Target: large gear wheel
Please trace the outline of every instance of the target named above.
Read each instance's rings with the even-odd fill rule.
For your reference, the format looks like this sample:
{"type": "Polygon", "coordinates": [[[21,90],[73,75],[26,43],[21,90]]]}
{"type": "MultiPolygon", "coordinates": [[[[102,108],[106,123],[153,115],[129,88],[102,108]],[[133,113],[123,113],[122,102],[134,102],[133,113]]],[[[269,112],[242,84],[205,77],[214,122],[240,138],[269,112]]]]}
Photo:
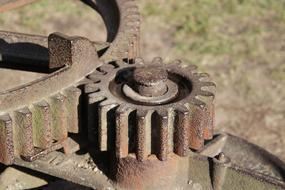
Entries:
{"type": "MultiPolygon", "coordinates": [[[[81,120],[84,110],[81,100],[82,95],[81,86],[89,81],[84,78],[105,61],[121,59],[126,59],[130,60],[139,55],[139,41],[140,15],[135,0],[116,0],[111,2],[103,0],[87,0],[82,2],[88,5],[101,14],[107,29],[107,42],[92,42],[85,38],[81,37],[71,37],[56,33],[50,34],[48,38],[41,36],[0,31],[1,47],[0,58],[1,64],[4,60],[6,68],[14,67],[20,70],[24,70],[28,68],[35,72],[39,70],[46,72],[46,75],[38,79],[5,91],[0,90],[0,163],[9,164],[14,164],[17,159],[23,159],[27,161],[33,161],[52,151],[63,148],[65,153],[74,151],[68,143],[71,138],[69,134],[74,133],[81,135],[81,120]]],[[[0,3],[0,12],[30,3],[36,0],[5,0],[0,3]]]]}
{"type": "Polygon", "coordinates": [[[169,64],[163,64],[162,58],[156,58],[149,64],[145,64],[142,59],[136,59],[133,64],[128,64],[122,61],[112,62],[100,67],[87,77],[94,82],[85,85],[85,92],[88,96],[89,110],[88,129],[89,139],[98,143],[100,151],[113,151],[117,158],[123,158],[129,155],[136,155],[136,158],[141,161],[146,159],[151,155],[156,155],[159,160],[167,160],[169,153],[173,152],[180,156],[186,156],[189,149],[200,150],[203,146],[205,140],[211,139],[213,135],[214,119],[214,102],[215,84],[209,80],[209,75],[205,73],[198,73],[194,65],[184,66],[179,59],[169,64]]]}

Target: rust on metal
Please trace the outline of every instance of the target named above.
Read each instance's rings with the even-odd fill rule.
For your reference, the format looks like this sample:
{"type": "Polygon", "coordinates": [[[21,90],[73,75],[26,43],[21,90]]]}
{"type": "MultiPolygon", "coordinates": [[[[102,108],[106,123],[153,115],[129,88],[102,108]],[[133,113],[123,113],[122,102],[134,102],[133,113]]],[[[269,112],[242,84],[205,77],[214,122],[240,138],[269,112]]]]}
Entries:
{"type": "Polygon", "coordinates": [[[13,128],[13,134],[14,150],[15,154],[19,156],[28,157],[34,154],[33,137],[32,118],[32,114],[30,110],[26,107],[23,108],[15,111],[15,115],[14,120],[15,120],[15,124],[13,128]]]}
{"type": "MultiPolygon", "coordinates": [[[[73,37],[69,37],[59,34],[53,34],[49,36],[48,44],[50,61],[51,68],[60,68],[38,80],[5,92],[0,92],[0,103],[1,111],[12,118],[10,124],[13,128],[13,133],[6,133],[12,136],[12,141],[5,136],[6,144],[11,143],[13,147],[13,155],[24,158],[27,160],[32,160],[45,152],[49,152],[50,149],[55,150],[50,147],[57,147],[61,149],[62,145],[55,146],[53,141],[58,141],[62,142],[68,138],[68,132],[79,133],[79,107],[81,92],[79,88],[72,86],[77,84],[81,79],[91,71],[95,70],[96,64],[100,64],[96,50],[92,42],[84,38],[73,37]],[[24,107],[19,109],[18,107],[24,107]]],[[[10,155],[8,151],[3,157],[4,163],[13,163],[5,158],[10,155]]],[[[5,130],[9,129],[5,120],[3,122],[3,135],[5,135],[5,130]]],[[[2,147],[6,149],[9,147],[2,147]]]]}
{"type": "Polygon", "coordinates": [[[40,102],[34,104],[33,111],[33,137],[34,146],[43,149],[45,149],[51,146],[52,140],[51,118],[51,114],[50,105],[44,100],[40,102]]]}
{"type": "MultiPolygon", "coordinates": [[[[90,128],[98,128],[98,136],[101,147],[101,151],[109,151],[113,149],[112,146],[108,148],[107,143],[111,140],[114,144],[118,158],[127,157],[127,152],[136,154],[138,160],[143,161],[153,154],[157,156],[160,160],[166,160],[168,152],[174,152],[181,156],[186,156],[188,152],[189,148],[199,150],[203,147],[205,138],[203,132],[206,131],[205,137],[208,138],[214,134],[208,134],[212,131],[203,128],[211,127],[212,123],[205,125],[207,119],[213,120],[204,108],[213,102],[214,93],[213,88],[203,88],[208,86],[215,87],[214,83],[209,81],[205,82],[201,80],[202,75],[196,72],[196,67],[191,66],[183,67],[172,64],[163,66],[163,65],[152,67],[153,64],[144,65],[135,61],[133,65],[120,61],[117,62],[99,67],[96,71],[89,75],[89,79],[95,81],[85,85],[85,92],[88,92],[89,103],[94,105],[94,101],[98,103],[93,115],[99,115],[99,121],[96,126],[94,122],[89,121],[90,128]],[[161,94],[165,89],[171,92],[173,87],[177,92],[173,99],[168,99],[164,102],[154,102],[150,105],[146,96],[153,96],[147,98],[163,98],[161,94]],[[135,99],[130,92],[126,90],[125,86],[141,95],[143,99],[135,99]],[[166,86],[162,91],[148,90],[145,95],[145,88],[156,88],[162,84],[166,86]],[[115,136],[108,133],[108,125],[110,129],[112,124],[116,124],[115,136]],[[135,145],[135,150],[128,150],[131,144],[135,145]],[[114,115],[114,117],[107,117],[107,115],[114,115]],[[104,87],[109,85],[109,89],[104,87]],[[154,75],[160,73],[160,76],[154,75]],[[92,93],[92,88],[95,89],[92,93]],[[198,99],[201,97],[205,99],[198,99]]],[[[162,62],[162,58],[155,58],[152,63],[162,62]]]]}
{"type": "Polygon", "coordinates": [[[14,161],[14,153],[13,136],[12,121],[9,115],[5,114],[5,115],[0,116],[0,157],[0,162],[6,164],[12,164],[14,161]]]}
{"type": "Polygon", "coordinates": [[[167,71],[161,67],[151,66],[152,67],[139,68],[135,69],[134,73],[134,77],[135,87],[139,94],[143,96],[153,97],[154,96],[160,96],[166,93],[167,91],[167,87],[166,83],[167,79],[167,71]]]}
{"type": "MultiPolygon", "coordinates": [[[[107,28],[107,42],[93,42],[84,37],[70,36],[59,33],[52,33],[48,37],[0,31],[0,60],[4,68],[23,69],[30,66],[33,71],[44,70],[45,76],[34,81],[0,93],[0,162],[7,165],[15,164],[94,188],[105,189],[263,189],[285,188],[284,176],[285,164],[267,152],[245,141],[227,134],[214,135],[215,117],[215,86],[208,74],[198,72],[196,65],[183,65],[182,61],[177,60],[165,65],[163,59],[158,57],[147,63],[139,57],[140,35],[140,15],[135,0],[112,1],[98,0],[81,0],[101,14],[107,28]],[[74,153],[82,149],[88,153],[74,153]]],[[[32,2],[32,0],[2,0],[0,4],[0,12],[32,2]]]]}

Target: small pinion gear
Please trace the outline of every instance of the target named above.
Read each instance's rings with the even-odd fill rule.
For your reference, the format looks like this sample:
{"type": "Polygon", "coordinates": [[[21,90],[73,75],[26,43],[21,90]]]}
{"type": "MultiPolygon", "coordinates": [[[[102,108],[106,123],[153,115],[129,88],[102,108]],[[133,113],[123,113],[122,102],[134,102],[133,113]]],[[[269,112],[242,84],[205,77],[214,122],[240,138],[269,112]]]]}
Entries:
{"type": "Polygon", "coordinates": [[[85,85],[85,92],[88,97],[88,133],[90,141],[97,142],[100,151],[112,151],[117,158],[124,158],[131,154],[135,155],[137,159],[141,161],[146,159],[151,155],[156,155],[159,160],[167,160],[169,154],[173,152],[180,156],[186,156],[189,149],[196,150],[200,150],[204,145],[204,141],[213,138],[214,118],[214,102],[215,84],[210,81],[208,73],[198,73],[196,65],[183,65],[178,59],[168,64],[163,64],[162,58],[154,58],[151,63],[147,64],[139,57],[131,64],[119,61],[104,64],[87,77],[92,81],[85,85]]]}

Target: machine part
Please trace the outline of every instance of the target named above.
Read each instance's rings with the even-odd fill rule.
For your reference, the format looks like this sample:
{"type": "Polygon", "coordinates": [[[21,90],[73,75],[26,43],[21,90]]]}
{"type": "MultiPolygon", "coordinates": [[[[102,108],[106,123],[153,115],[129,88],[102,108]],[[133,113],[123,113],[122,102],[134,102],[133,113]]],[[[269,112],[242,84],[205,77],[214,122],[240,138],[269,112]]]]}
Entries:
{"type": "Polygon", "coordinates": [[[80,37],[72,38],[59,34],[53,34],[49,36],[49,52],[51,65],[57,66],[64,65],[62,68],[38,80],[24,86],[4,92],[0,92],[0,99],[1,115],[0,119],[1,127],[1,150],[3,150],[0,159],[1,163],[12,164],[15,156],[23,158],[30,161],[37,157],[37,155],[48,150],[52,151],[61,148],[60,144],[67,139],[68,132],[75,133],[79,132],[78,120],[79,116],[78,114],[79,98],[81,94],[81,90],[75,86],[77,82],[95,68],[96,64],[100,64],[95,48],[92,43],[88,40],[80,37]]]}
{"type": "Polygon", "coordinates": [[[116,158],[122,158],[126,157],[130,154],[135,153],[137,159],[141,161],[146,159],[152,154],[156,155],[158,159],[163,161],[168,159],[169,153],[173,152],[180,156],[187,156],[189,148],[199,151],[203,146],[205,140],[211,139],[213,135],[214,119],[214,98],[215,84],[209,80],[209,74],[201,73],[197,73],[196,66],[192,65],[184,67],[178,60],[173,62],[172,64],[164,65],[161,58],[156,58],[148,65],[143,63],[143,59],[136,59],[133,64],[129,64],[119,61],[104,65],[100,67],[94,72],[90,74],[87,78],[94,82],[85,85],[85,92],[88,96],[89,110],[89,129],[88,134],[91,141],[98,137],[99,151],[111,151],[115,149],[116,158]],[[99,121],[96,125],[97,117],[99,121]]]}
{"type": "MultiPolygon", "coordinates": [[[[107,43],[93,42],[81,37],[70,37],[57,33],[51,34],[49,38],[8,32],[0,32],[1,62],[8,68],[30,69],[34,71],[45,68],[47,75],[40,79],[4,92],[0,92],[0,163],[13,164],[61,178],[96,189],[238,189],[285,189],[284,177],[285,169],[284,163],[264,150],[239,138],[226,134],[213,135],[214,119],[214,97],[215,85],[210,80],[207,74],[197,72],[195,66],[183,66],[179,60],[164,66],[160,58],[154,59],[151,64],[144,64],[143,59],[137,59],[139,50],[139,18],[138,9],[133,0],[117,0],[112,1],[100,0],[83,0],[83,2],[97,10],[102,15],[108,31],[107,43]],[[87,137],[96,144],[88,144],[81,137],[87,137]],[[88,131],[85,131],[86,123],[86,114],[88,118],[88,131]],[[57,150],[63,149],[64,153],[57,150]]],[[[17,1],[8,0],[4,3],[17,1]]]]}
{"type": "MultiPolygon", "coordinates": [[[[140,34],[140,16],[138,8],[134,0],[123,0],[125,1],[117,0],[112,1],[98,0],[81,0],[81,1],[95,10],[102,16],[107,29],[107,42],[93,42],[98,46],[102,46],[98,48],[100,59],[107,62],[113,60],[125,59],[129,60],[133,59],[139,55],[140,34]]],[[[21,34],[10,32],[0,31],[0,38],[4,42],[0,41],[1,57],[21,64],[26,63],[22,67],[32,64],[33,67],[37,61],[41,64],[47,65],[49,62],[49,57],[47,49],[47,38],[43,36],[23,34],[21,34]]],[[[22,5],[29,3],[32,0],[4,0],[4,2],[0,2],[0,13],[2,8],[6,10],[5,7],[11,4],[22,5]]],[[[38,69],[37,67],[32,69],[38,69]]]]}
{"type": "Polygon", "coordinates": [[[28,168],[83,185],[89,187],[96,189],[183,189],[191,190],[204,189],[226,189],[238,190],[242,189],[261,190],[273,189],[280,190],[285,188],[284,176],[285,166],[280,160],[266,151],[244,140],[234,136],[226,134],[218,134],[210,141],[198,152],[188,152],[187,157],[180,157],[173,154],[169,161],[163,162],[156,159],[152,160],[145,160],[140,166],[136,167],[136,173],[129,173],[120,181],[113,181],[111,176],[113,175],[109,167],[111,166],[110,157],[96,154],[93,146],[90,146],[87,154],[74,154],[67,156],[60,152],[53,152],[33,162],[26,162],[17,158],[15,164],[28,168]],[[149,174],[144,176],[143,165],[149,165],[154,166],[149,174]],[[170,165],[172,169],[165,171],[165,167],[170,165]],[[173,165],[171,163],[175,157],[176,160],[173,165]],[[139,179],[134,181],[135,177],[139,179]]]}
{"type": "Polygon", "coordinates": [[[138,7],[135,0],[117,0],[113,1],[95,0],[82,0],[87,4],[95,6],[98,11],[101,14],[107,28],[108,34],[107,41],[110,42],[110,46],[107,51],[102,57],[101,60],[105,60],[106,62],[114,60],[126,59],[130,60],[135,58],[139,56],[140,38],[140,16],[138,7]]]}
{"type": "MultiPolygon", "coordinates": [[[[70,37],[57,33],[51,34],[48,39],[41,36],[35,36],[1,31],[0,33],[1,41],[0,45],[1,51],[1,60],[7,68],[12,67],[22,68],[31,67],[38,69],[48,68],[51,73],[40,79],[4,92],[0,92],[0,149],[2,150],[0,156],[0,162],[7,164],[12,164],[15,157],[20,157],[26,160],[31,161],[47,153],[64,147],[69,133],[78,133],[80,129],[80,104],[81,90],[77,87],[87,81],[80,81],[89,73],[95,70],[96,66],[102,64],[98,57],[97,51],[95,47],[97,43],[91,42],[87,39],[82,37],[70,37]]],[[[114,58],[132,58],[137,55],[135,50],[138,44],[139,26],[139,16],[137,7],[132,0],[128,0],[120,3],[106,3],[106,1],[83,1],[94,6],[103,16],[108,29],[112,29],[108,39],[113,41],[100,59],[103,60],[110,54],[114,58]],[[111,9],[115,10],[113,16],[106,16],[111,9]],[[118,53],[118,49],[123,50],[125,54],[123,55],[118,53]],[[119,10],[126,9],[123,15],[119,10]],[[128,44],[124,45],[127,40],[128,44]],[[120,21],[116,20],[120,17],[120,21]]],[[[24,1],[5,1],[5,5],[18,4],[24,5],[24,1]]]]}

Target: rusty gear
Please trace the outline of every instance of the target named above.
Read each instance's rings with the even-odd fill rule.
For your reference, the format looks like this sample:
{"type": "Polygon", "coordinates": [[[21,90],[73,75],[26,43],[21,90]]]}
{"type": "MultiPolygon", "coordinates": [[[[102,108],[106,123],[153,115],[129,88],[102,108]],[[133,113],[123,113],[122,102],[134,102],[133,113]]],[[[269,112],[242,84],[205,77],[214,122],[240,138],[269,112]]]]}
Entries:
{"type": "MultiPolygon", "coordinates": [[[[137,5],[134,0],[115,1],[111,3],[107,1],[82,0],[87,4],[99,12],[102,16],[108,30],[108,39],[106,43],[92,42],[85,38],[81,37],[69,37],[55,32],[48,37],[23,34],[1,31],[0,36],[4,43],[0,43],[1,56],[5,57],[5,61],[17,62],[21,67],[32,66],[34,70],[42,68],[55,71],[42,78],[4,92],[0,92],[0,149],[2,150],[0,154],[0,163],[9,164],[13,164],[16,158],[23,158],[28,161],[32,161],[49,152],[64,147],[68,139],[68,133],[78,133],[81,124],[79,120],[80,112],[83,108],[80,101],[82,93],[79,87],[82,83],[86,83],[87,80],[82,80],[99,65],[104,61],[127,58],[132,59],[138,55],[140,18],[137,5]],[[99,53],[98,46],[102,46],[99,53]]],[[[0,12],[24,5],[36,0],[4,0],[0,5],[0,12]]]]}
{"type": "MultiPolygon", "coordinates": [[[[101,59],[106,61],[113,60],[118,60],[124,58],[133,59],[139,55],[140,37],[140,16],[139,9],[136,3],[136,1],[132,0],[128,0],[120,1],[116,0],[119,11],[121,15],[114,15],[114,19],[120,17],[118,29],[116,36],[112,43],[111,43],[107,53],[103,55],[101,59]]],[[[102,8],[98,11],[101,11],[103,15],[110,15],[110,10],[106,10],[102,8]],[[103,12],[108,11],[105,13],[103,12]]],[[[107,28],[110,24],[110,27],[115,27],[113,22],[109,23],[105,21],[107,28]]],[[[105,4],[111,5],[106,0],[105,4]]]]}
{"type": "Polygon", "coordinates": [[[196,66],[192,65],[184,66],[177,60],[170,64],[163,64],[161,58],[156,58],[149,64],[144,64],[143,59],[136,59],[133,64],[129,64],[119,61],[106,64],[100,67],[94,72],[87,77],[94,82],[85,86],[85,91],[88,95],[89,111],[89,139],[98,143],[100,151],[114,151],[117,158],[123,158],[128,156],[129,154],[134,153],[138,160],[143,160],[152,154],[156,155],[160,160],[166,160],[170,151],[185,157],[189,149],[199,150],[203,147],[205,139],[211,139],[213,135],[214,115],[214,106],[213,102],[214,98],[215,84],[209,80],[209,75],[204,73],[197,73],[196,66]]]}
{"type": "Polygon", "coordinates": [[[65,66],[53,73],[30,83],[25,86],[0,93],[0,147],[1,151],[0,158],[0,162],[6,164],[12,164],[15,158],[22,158],[28,161],[32,161],[36,159],[40,156],[63,147],[64,143],[68,136],[68,132],[75,133],[79,132],[78,112],[80,105],[79,101],[81,95],[81,91],[78,87],[78,79],[83,78],[90,73],[90,69],[95,70],[96,64],[100,63],[96,50],[92,43],[87,39],[80,37],[70,37],[56,33],[49,35],[50,65],[57,66],[62,64],[65,66]],[[94,64],[89,64],[89,61],[94,61],[94,64]],[[61,83],[57,83],[60,79],[61,83]]]}

